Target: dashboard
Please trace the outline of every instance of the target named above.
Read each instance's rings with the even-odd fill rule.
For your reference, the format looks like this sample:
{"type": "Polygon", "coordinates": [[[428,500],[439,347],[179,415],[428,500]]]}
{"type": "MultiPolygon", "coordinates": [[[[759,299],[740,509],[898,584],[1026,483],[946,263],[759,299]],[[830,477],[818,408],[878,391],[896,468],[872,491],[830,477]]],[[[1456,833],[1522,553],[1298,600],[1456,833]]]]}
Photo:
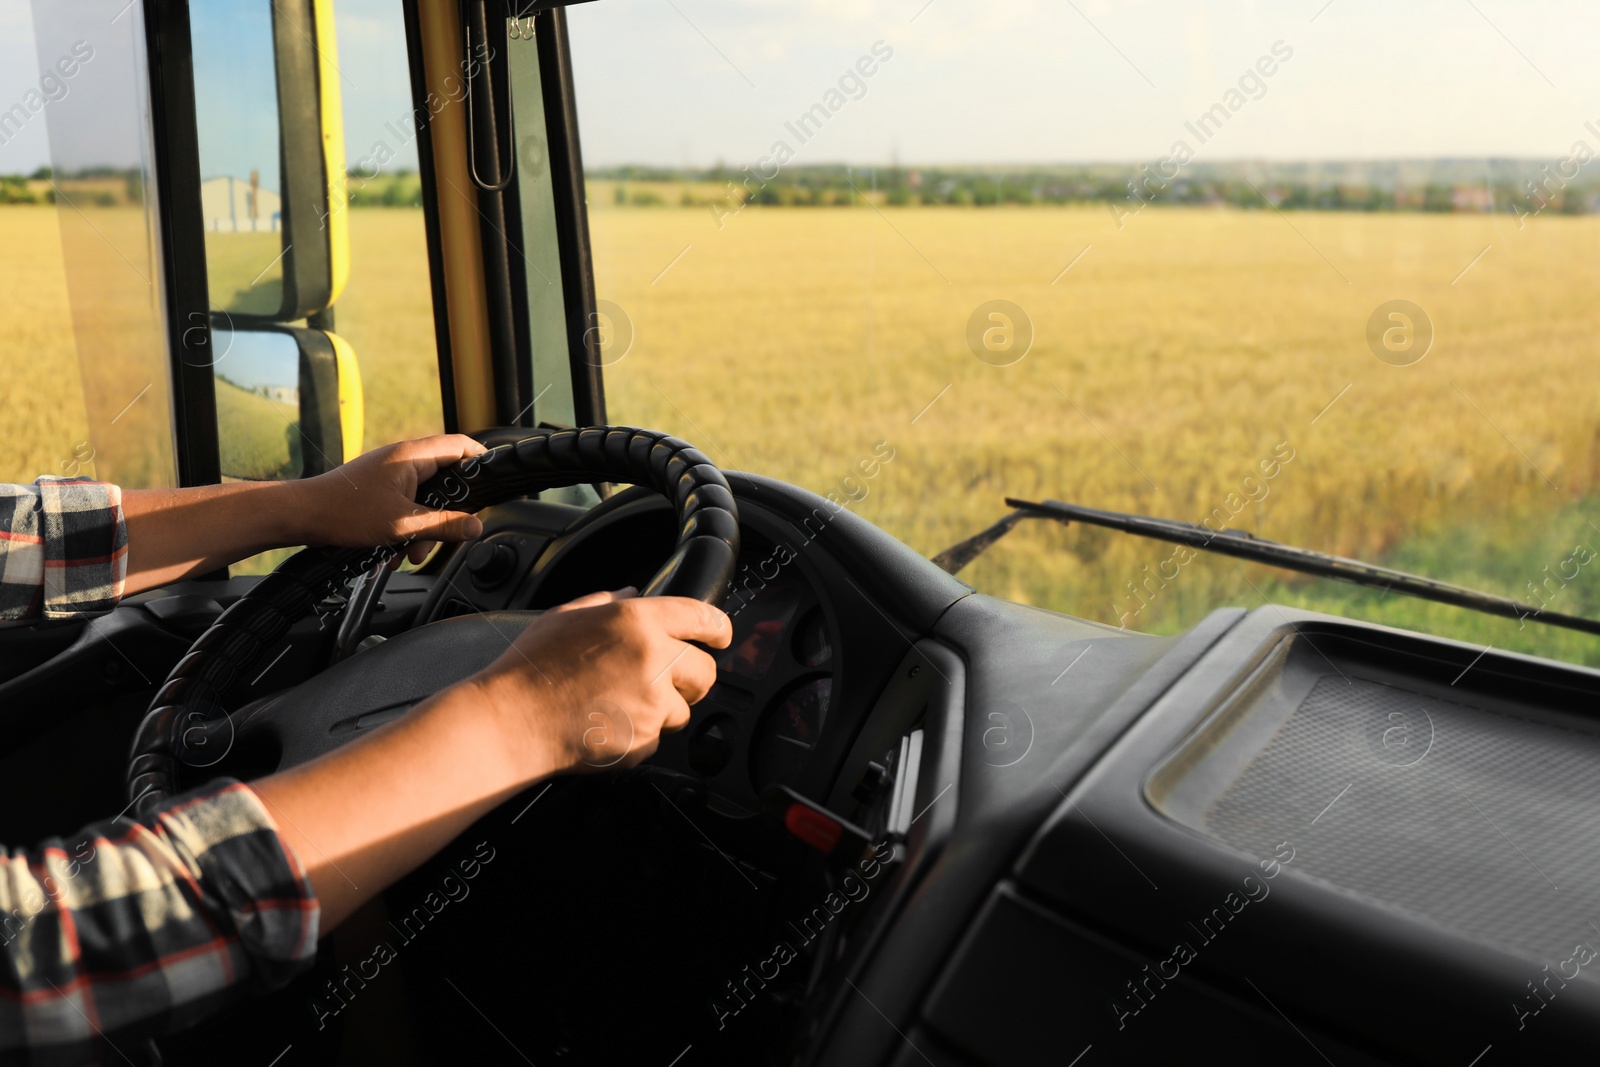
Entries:
{"type": "MultiPolygon", "coordinates": [[[[1270,1048],[1276,1062],[1360,1064],[1550,1059],[1600,1032],[1600,869],[1599,671],[1285,608],[1220,609],[1184,635],[1146,636],[978,594],[856,516],[782,482],[737,475],[742,554],[727,605],[735,629],[712,691],[636,774],[591,776],[507,805],[483,833],[517,846],[527,874],[506,881],[501,910],[559,916],[580,905],[630,921],[495,928],[495,937],[444,937],[418,974],[470,973],[465,945],[480,945],[483,966],[553,954],[564,966],[476,993],[451,1041],[482,1031],[472,1010],[519,1021],[515,1037],[544,1059],[578,1063],[668,1061],[688,1045],[703,1062],[960,1066],[1183,1062],[1198,1048],[1270,1048]],[[773,793],[797,797],[872,845],[871,868],[825,850],[770,812],[773,793]],[[572,1056],[560,1030],[601,986],[621,1003],[649,1005],[649,1024],[597,1037],[572,1056]],[[777,981],[754,948],[814,925],[824,930],[777,981]]],[[[671,506],[648,492],[626,491],[588,510],[530,500],[485,511],[485,535],[434,575],[413,627],[360,654],[371,670],[322,672],[293,690],[297,720],[321,714],[331,737],[396,717],[423,695],[489,661],[536,610],[594,590],[646,583],[676,540],[671,506]]],[[[401,908],[443,874],[425,869],[391,894],[401,908]]],[[[429,1004],[453,1001],[441,984],[429,1004]]]]}

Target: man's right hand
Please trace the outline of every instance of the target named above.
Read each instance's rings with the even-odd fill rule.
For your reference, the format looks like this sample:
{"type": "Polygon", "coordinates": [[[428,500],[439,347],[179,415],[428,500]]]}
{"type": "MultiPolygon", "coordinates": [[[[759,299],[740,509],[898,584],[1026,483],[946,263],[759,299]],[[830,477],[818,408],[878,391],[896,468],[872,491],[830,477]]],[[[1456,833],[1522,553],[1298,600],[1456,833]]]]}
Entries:
{"type": "Polygon", "coordinates": [[[725,612],[698,601],[680,597],[640,597],[632,589],[589,595],[548,611],[530,624],[500,659],[468,682],[483,693],[530,776],[634,765],[656,751],[661,734],[683,728],[689,722],[689,706],[704,697],[717,678],[712,655],[688,643],[695,640],[722,649],[731,641],[732,625],[725,612]]]}
{"type": "Polygon", "coordinates": [[[542,614],[490,667],[418,705],[412,712],[309,762],[258,780],[250,786],[267,806],[290,853],[299,857],[319,899],[324,932],[491,810],[542,777],[572,770],[634,765],[655,750],[661,733],[687,725],[689,704],[702,698],[716,679],[712,657],[689,640],[726,648],[733,632],[728,615],[699,601],[673,597],[640,597],[628,590],[585,597],[542,614]]]}

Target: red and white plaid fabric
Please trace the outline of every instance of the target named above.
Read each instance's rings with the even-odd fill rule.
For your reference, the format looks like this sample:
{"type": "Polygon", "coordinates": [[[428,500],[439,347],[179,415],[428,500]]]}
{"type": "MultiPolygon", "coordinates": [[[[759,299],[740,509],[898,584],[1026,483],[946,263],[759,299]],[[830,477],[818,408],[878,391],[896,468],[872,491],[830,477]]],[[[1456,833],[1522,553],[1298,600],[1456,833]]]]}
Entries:
{"type": "MultiPolygon", "coordinates": [[[[122,816],[28,849],[0,849],[0,1064],[122,1063],[122,1043],[183,1027],[249,990],[280,987],[314,958],[320,912],[312,887],[257,793],[237,781],[221,780],[173,801],[143,823],[122,816]]],[[[0,484],[0,626],[91,616],[114,608],[125,586],[127,539],[119,488],[85,479],[43,479],[31,486],[0,484]]]]}
{"type": "Polygon", "coordinates": [[[145,823],[119,818],[95,824],[70,837],[52,839],[33,849],[8,851],[0,860],[0,1064],[120,1063],[138,1040],[191,1025],[243,994],[282,986],[314,959],[320,910],[309,883],[256,792],[236,781],[223,781],[175,799],[145,823]]]}
{"type": "Polygon", "coordinates": [[[32,486],[0,484],[0,626],[47,620],[80,618],[111,611],[122,594],[126,575],[127,541],[119,487],[85,478],[40,478],[32,486]]]}

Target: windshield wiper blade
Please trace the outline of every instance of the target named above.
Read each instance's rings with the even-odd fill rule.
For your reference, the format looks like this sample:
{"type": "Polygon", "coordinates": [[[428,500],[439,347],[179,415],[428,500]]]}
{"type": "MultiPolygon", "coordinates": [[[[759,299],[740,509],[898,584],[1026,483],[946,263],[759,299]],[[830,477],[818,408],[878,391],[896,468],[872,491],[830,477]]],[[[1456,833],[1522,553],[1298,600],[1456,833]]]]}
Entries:
{"type": "Polygon", "coordinates": [[[1550,611],[1544,607],[1365,562],[1259,538],[1247,532],[1225,529],[1219,531],[1194,523],[1084,507],[1052,500],[1037,503],[1008,497],[1004,502],[1016,510],[982,533],[940,553],[934,560],[952,574],[1005,534],[1023,517],[1091,524],[1206,551],[1276,566],[1289,570],[1395,592],[1494,615],[1535,622],[1600,635],[1600,620],[1550,611]]]}

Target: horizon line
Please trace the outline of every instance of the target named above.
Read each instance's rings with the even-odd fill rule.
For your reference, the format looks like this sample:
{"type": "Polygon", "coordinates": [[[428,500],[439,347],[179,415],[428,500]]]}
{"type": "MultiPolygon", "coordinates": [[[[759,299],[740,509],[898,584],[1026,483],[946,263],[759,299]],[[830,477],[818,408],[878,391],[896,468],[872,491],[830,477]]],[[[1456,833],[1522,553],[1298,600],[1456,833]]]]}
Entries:
{"type": "MultiPolygon", "coordinates": [[[[1483,155],[1283,157],[1242,156],[1190,161],[1183,169],[1206,166],[1263,164],[1273,165],[1493,163],[1560,163],[1546,156],[1497,154],[1483,155]]],[[[823,160],[785,165],[782,170],[827,167],[841,167],[857,169],[960,168],[1008,168],[1130,166],[1152,163],[1162,158],[1158,156],[1151,160],[1143,157],[1103,158],[1085,160],[919,161],[859,162],[847,160],[823,160]]],[[[634,161],[610,163],[593,163],[585,161],[584,171],[616,169],[628,167],[663,170],[738,170],[747,165],[735,165],[722,161],[710,163],[665,163],[634,161]]]]}

